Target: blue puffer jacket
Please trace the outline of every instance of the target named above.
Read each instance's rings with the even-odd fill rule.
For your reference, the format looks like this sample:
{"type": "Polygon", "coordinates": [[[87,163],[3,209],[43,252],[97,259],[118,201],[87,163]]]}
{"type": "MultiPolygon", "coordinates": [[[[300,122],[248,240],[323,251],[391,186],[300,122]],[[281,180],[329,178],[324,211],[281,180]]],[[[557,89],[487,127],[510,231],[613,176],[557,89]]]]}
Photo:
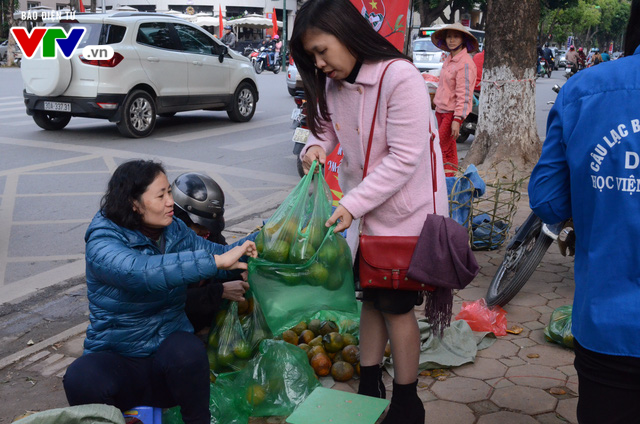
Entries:
{"type": "Polygon", "coordinates": [[[198,236],[177,218],[164,231],[166,253],[162,254],[156,244],[139,232],[120,227],[98,212],[93,219],[85,235],[86,247],[86,274],[90,312],[90,324],[87,330],[84,346],[86,353],[109,351],[132,357],[145,357],[155,352],[162,341],[170,334],[177,331],[194,331],[184,312],[187,285],[213,276],[224,278],[230,274],[226,271],[218,271],[213,257],[229,250],[237,244],[225,246],[212,243],[198,236]]]}

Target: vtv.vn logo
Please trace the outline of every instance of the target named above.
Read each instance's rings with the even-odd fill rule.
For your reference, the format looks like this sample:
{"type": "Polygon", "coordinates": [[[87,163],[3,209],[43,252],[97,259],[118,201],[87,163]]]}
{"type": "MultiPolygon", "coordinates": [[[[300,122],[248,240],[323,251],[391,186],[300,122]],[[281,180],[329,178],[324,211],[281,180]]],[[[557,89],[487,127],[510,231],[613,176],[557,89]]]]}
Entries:
{"type": "MultiPolygon", "coordinates": [[[[41,57],[47,59],[56,59],[58,51],[67,59],[70,59],[86,32],[86,28],[78,27],[73,28],[68,32],[62,28],[56,27],[47,27],[49,28],[37,27],[32,29],[31,33],[27,32],[26,28],[20,27],[12,27],[10,31],[22,51],[24,56],[30,59],[34,56],[39,47],[42,46],[41,57]]],[[[82,55],[88,59],[108,60],[112,58],[114,54],[112,46],[87,46],[83,48],[82,55]]]]}

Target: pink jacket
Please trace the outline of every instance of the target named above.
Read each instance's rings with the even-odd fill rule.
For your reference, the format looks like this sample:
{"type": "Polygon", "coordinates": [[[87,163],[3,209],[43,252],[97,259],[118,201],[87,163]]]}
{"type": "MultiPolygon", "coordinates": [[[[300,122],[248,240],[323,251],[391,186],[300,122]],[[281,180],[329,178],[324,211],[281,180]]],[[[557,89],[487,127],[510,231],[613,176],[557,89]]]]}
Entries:
{"type": "MultiPolygon", "coordinates": [[[[381,75],[388,62],[363,63],[354,84],[328,79],[326,87],[328,108],[332,121],[325,123],[325,131],[319,139],[311,135],[306,147],[301,153],[301,158],[310,146],[319,145],[327,152],[331,152],[339,141],[345,155],[339,169],[339,182],[344,194],[340,202],[356,219],[366,215],[362,233],[376,235],[419,236],[428,213],[433,213],[432,178],[430,160],[430,129],[437,134],[428,94],[424,81],[415,67],[405,60],[392,63],[384,77],[376,121],[367,177],[362,181],[362,174],[369,134],[381,75]]],[[[436,154],[435,165],[438,189],[435,196],[437,214],[448,216],[448,202],[443,164],[439,140],[436,135],[433,146],[436,154]]],[[[350,243],[358,233],[353,224],[348,233],[350,243]]]]}
{"type": "Polygon", "coordinates": [[[477,70],[472,58],[465,48],[462,51],[452,58],[450,54],[444,61],[434,101],[436,107],[436,111],[442,113],[449,113],[453,112],[455,116],[460,116],[464,119],[471,112],[473,104],[473,93],[477,76],[477,70]]]}

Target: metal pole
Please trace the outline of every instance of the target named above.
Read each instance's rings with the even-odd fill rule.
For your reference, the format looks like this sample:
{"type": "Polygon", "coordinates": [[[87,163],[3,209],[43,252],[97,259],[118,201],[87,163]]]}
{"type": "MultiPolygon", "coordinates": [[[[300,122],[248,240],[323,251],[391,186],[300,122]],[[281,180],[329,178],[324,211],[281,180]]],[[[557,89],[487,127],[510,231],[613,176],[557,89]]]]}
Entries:
{"type": "Polygon", "coordinates": [[[105,0],[102,0],[102,13],[106,13],[106,9],[105,0]]]}
{"type": "Polygon", "coordinates": [[[406,20],[405,31],[405,39],[404,54],[409,55],[410,53],[411,39],[413,27],[413,9],[412,0],[409,0],[408,15],[406,20]]]}
{"type": "Polygon", "coordinates": [[[283,37],[283,43],[281,51],[282,61],[282,71],[286,70],[287,63],[286,59],[287,47],[287,15],[286,0],[283,0],[283,29],[282,33],[283,37]]]}

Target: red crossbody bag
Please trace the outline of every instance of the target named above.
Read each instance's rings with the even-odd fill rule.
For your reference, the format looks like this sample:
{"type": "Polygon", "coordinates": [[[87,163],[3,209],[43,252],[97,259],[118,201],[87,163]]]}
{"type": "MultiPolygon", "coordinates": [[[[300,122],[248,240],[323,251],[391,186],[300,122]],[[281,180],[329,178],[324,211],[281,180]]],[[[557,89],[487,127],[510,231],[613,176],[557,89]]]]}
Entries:
{"type": "MultiPolygon", "coordinates": [[[[362,288],[375,288],[420,291],[432,291],[436,288],[407,277],[407,273],[419,236],[377,236],[360,234],[358,251],[360,284],[362,288]]],[[[381,90],[382,81],[388,68],[395,60],[387,65],[382,74],[368,142],[363,171],[363,180],[366,176],[368,168],[370,154],[381,90]]],[[[430,142],[431,152],[431,165],[434,201],[434,214],[435,212],[435,192],[437,188],[436,172],[434,168],[435,160],[433,148],[434,135],[432,133],[430,142]]],[[[365,217],[362,217],[361,228],[363,228],[365,217]]]]}

